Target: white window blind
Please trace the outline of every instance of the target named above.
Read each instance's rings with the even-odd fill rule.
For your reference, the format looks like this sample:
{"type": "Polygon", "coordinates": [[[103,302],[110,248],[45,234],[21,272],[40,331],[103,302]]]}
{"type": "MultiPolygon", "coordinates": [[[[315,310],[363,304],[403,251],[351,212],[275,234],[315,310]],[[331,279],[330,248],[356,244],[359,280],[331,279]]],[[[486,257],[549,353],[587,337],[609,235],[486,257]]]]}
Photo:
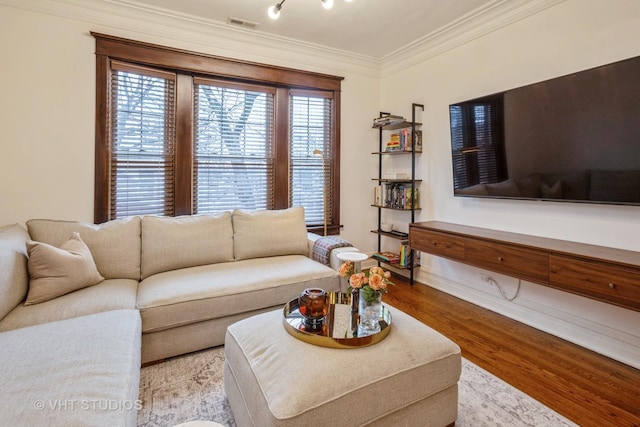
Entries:
{"type": "Polygon", "coordinates": [[[332,118],[332,99],[321,95],[298,93],[292,90],[290,98],[290,206],[303,206],[305,210],[306,222],[308,226],[315,226],[324,225],[326,208],[326,222],[332,225],[332,194],[331,175],[333,153],[331,152],[333,127],[332,118]],[[322,154],[314,155],[314,150],[318,150],[322,154]]]}
{"type": "Polygon", "coordinates": [[[111,99],[110,146],[111,166],[110,170],[111,188],[110,219],[134,215],[151,214],[172,215],[174,211],[174,167],[175,145],[174,113],[175,109],[175,75],[147,69],[113,63],[111,75],[111,99]]]}
{"type": "Polygon", "coordinates": [[[214,213],[237,208],[248,209],[267,209],[274,207],[274,136],[273,127],[274,89],[235,84],[232,87],[207,80],[196,80],[194,86],[195,119],[193,181],[193,213],[214,213]]]}

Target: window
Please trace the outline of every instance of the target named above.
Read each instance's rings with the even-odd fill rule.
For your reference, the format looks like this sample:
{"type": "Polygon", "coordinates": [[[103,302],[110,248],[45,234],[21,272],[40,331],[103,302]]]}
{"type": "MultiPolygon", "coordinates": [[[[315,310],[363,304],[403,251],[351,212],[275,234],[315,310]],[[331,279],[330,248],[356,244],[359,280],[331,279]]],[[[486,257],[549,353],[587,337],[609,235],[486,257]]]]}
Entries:
{"type": "Polygon", "coordinates": [[[175,76],[165,73],[159,73],[135,67],[128,67],[115,62],[112,66],[111,80],[112,94],[111,146],[110,217],[114,218],[140,214],[149,214],[172,215],[174,206],[174,149],[175,135],[173,123],[175,76]]]}
{"type": "Polygon", "coordinates": [[[236,208],[251,209],[268,209],[274,205],[274,178],[275,154],[273,123],[274,91],[264,88],[234,88],[212,82],[196,81],[194,93],[195,117],[194,160],[194,186],[193,213],[215,213],[236,208]]]}
{"type": "Polygon", "coordinates": [[[337,233],[339,226],[339,92],[341,78],[294,70],[231,60],[101,35],[93,34],[96,39],[96,140],[95,221],[101,222],[125,216],[146,214],[173,215],[219,212],[234,209],[278,209],[294,206],[304,206],[309,230],[320,231],[326,219],[329,233],[337,233]]]}
{"type": "Polygon", "coordinates": [[[291,206],[304,206],[308,222],[315,223],[331,223],[332,219],[329,213],[333,210],[328,206],[331,201],[326,198],[326,189],[330,188],[332,159],[331,144],[331,121],[332,99],[328,97],[323,97],[317,94],[307,95],[292,91],[290,99],[290,170],[291,206]],[[326,206],[327,218],[324,218],[326,206]]]}

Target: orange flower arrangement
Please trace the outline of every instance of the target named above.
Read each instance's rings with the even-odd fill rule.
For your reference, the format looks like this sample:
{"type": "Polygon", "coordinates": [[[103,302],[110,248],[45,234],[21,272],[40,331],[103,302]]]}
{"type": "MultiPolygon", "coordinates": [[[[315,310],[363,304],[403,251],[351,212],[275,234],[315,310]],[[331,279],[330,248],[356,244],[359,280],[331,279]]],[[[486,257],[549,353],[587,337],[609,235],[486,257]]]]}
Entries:
{"type": "Polygon", "coordinates": [[[377,266],[373,267],[366,271],[360,272],[355,271],[354,265],[352,261],[347,261],[340,266],[338,273],[342,277],[348,277],[349,282],[348,293],[353,289],[360,289],[366,301],[371,302],[375,301],[381,293],[387,293],[387,285],[394,284],[390,281],[391,273],[377,266]]]}

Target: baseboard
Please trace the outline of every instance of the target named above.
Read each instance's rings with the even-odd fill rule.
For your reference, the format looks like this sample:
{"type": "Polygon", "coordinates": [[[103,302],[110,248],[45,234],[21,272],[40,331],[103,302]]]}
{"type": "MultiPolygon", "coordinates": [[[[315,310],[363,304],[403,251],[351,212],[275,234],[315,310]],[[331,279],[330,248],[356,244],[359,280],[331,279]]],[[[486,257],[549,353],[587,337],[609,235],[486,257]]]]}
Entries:
{"type": "Polygon", "coordinates": [[[416,281],[500,314],[608,357],[626,364],[640,370],[640,338],[595,322],[519,297],[517,302],[509,302],[499,297],[478,291],[438,272],[428,271],[423,267],[417,272],[416,281]]]}

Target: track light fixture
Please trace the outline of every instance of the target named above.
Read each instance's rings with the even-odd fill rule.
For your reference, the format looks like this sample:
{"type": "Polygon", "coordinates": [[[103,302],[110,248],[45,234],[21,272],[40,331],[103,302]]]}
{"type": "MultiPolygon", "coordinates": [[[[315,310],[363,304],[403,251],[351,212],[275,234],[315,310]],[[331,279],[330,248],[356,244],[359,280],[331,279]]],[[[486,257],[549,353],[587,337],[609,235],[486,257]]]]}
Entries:
{"type": "MultiPolygon", "coordinates": [[[[280,15],[280,11],[282,8],[282,6],[286,0],[281,0],[273,6],[268,8],[268,16],[272,19],[277,19],[280,15]]],[[[331,9],[334,4],[334,0],[321,0],[323,8],[327,9],[331,9]]],[[[353,0],[344,0],[350,2],[353,0]]]]}
{"type": "Polygon", "coordinates": [[[334,1],[332,0],[321,0],[322,4],[322,6],[326,9],[330,9],[333,7],[334,1]]]}
{"type": "Polygon", "coordinates": [[[279,15],[280,15],[280,11],[285,0],[281,0],[280,2],[275,5],[268,8],[268,16],[272,19],[278,19],[279,15]]]}

